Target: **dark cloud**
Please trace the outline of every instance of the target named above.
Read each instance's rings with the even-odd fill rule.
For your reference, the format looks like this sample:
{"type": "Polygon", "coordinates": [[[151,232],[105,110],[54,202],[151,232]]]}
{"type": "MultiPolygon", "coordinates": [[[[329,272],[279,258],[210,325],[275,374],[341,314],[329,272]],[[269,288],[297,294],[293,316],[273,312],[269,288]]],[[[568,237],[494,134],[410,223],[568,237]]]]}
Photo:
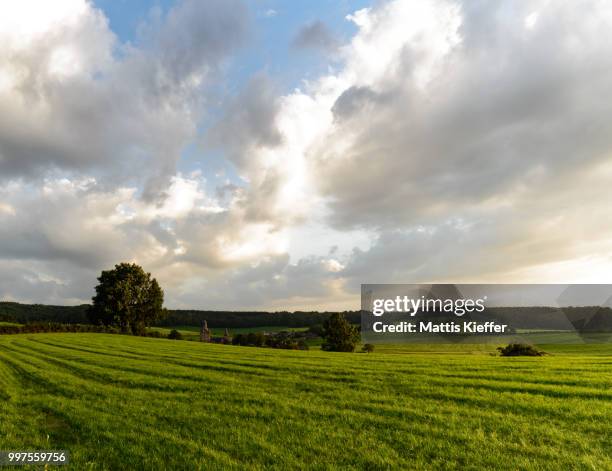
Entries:
{"type": "Polygon", "coordinates": [[[244,42],[250,29],[250,14],[243,0],[208,0],[204,2],[196,0],[182,0],[170,12],[153,40],[158,48],[155,52],[163,67],[164,72],[170,75],[179,83],[194,74],[206,73],[217,66],[224,58],[244,42]]]}
{"type": "Polygon", "coordinates": [[[70,304],[78,304],[88,301],[93,294],[97,273],[57,261],[51,263],[36,261],[0,260],[0,301],[14,301],[30,303],[41,303],[61,305],[70,304]]]}
{"type": "Polygon", "coordinates": [[[250,152],[258,148],[278,146],[282,142],[282,138],[276,123],[276,117],[279,110],[279,98],[272,81],[266,74],[260,73],[251,78],[243,90],[229,101],[225,108],[224,115],[211,132],[208,138],[210,145],[224,149],[236,165],[242,168],[249,157],[250,152]]]}
{"type": "Polygon", "coordinates": [[[334,52],[339,46],[339,42],[330,30],[326,24],[319,20],[318,20],[311,23],[304,25],[298,32],[292,42],[292,46],[297,49],[311,49],[320,50],[326,52],[334,52]]]}
{"type": "Polygon", "coordinates": [[[393,99],[393,95],[382,96],[366,86],[352,86],[343,92],[336,100],[331,110],[336,120],[349,119],[358,116],[363,113],[367,113],[369,108],[375,109],[380,106],[393,99]]]}

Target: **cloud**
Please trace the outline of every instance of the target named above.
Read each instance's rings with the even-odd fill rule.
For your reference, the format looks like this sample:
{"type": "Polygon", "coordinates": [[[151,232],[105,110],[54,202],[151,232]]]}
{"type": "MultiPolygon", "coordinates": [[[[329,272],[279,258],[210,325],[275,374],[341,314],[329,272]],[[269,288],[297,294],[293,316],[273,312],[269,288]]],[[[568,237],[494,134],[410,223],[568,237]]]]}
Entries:
{"type": "Polygon", "coordinates": [[[304,25],[297,33],[292,42],[292,46],[297,49],[309,49],[320,50],[324,52],[334,52],[339,46],[339,42],[330,30],[326,24],[319,20],[318,20],[311,23],[304,25]]]}
{"type": "MultiPolygon", "coordinates": [[[[612,151],[611,106],[603,99],[612,69],[612,36],[600,37],[612,21],[612,10],[601,2],[585,8],[541,2],[523,6],[442,1],[405,2],[391,1],[349,16],[360,30],[350,43],[340,49],[345,65],[283,98],[275,118],[284,141],[278,148],[250,153],[251,161],[260,162],[282,155],[284,168],[308,169],[294,214],[305,207],[308,219],[322,205],[329,225],[340,232],[358,229],[375,235],[371,248],[358,250],[344,260],[336,276],[354,289],[362,280],[408,282],[466,279],[472,281],[563,281],[555,267],[596,257],[601,279],[609,279],[603,267],[610,267],[607,222],[603,201],[610,199],[608,160],[612,151]],[[299,135],[286,132],[300,128],[299,135]]],[[[576,277],[566,268],[563,279],[594,279],[584,268],[576,277]]],[[[278,200],[281,191],[273,190],[271,200],[278,200]]]]}
{"type": "MultiPolygon", "coordinates": [[[[247,222],[242,208],[233,208],[234,200],[225,206],[207,191],[205,181],[198,172],[190,175],[173,177],[162,202],[141,200],[136,187],[110,189],[92,179],[71,180],[66,178],[46,179],[42,185],[24,184],[20,181],[12,181],[0,191],[1,208],[8,208],[0,212],[0,266],[18,266],[23,273],[38,273],[37,277],[27,276],[25,282],[17,276],[14,283],[6,284],[0,294],[12,299],[29,290],[24,299],[40,301],[58,300],[63,293],[70,301],[86,302],[100,270],[111,267],[119,261],[136,261],[155,273],[162,285],[170,289],[168,299],[182,306],[184,302],[178,293],[195,280],[206,279],[208,283],[224,284],[235,273],[244,273],[266,260],[280,258],[288,265],[286,234],[281,230],[273,230],[269,224],[247,222]]],[[[259,295],[243,301],[255,305],[259,295]]]]}
{"type": "Polygon", "coordinates": [[[158,28],[153,28],[151,41],[154,47],[153,51],[160,60],[165,74],[169,74],[177,83],[184,83],[186,79],[199,79],[213,71],[227,56],[243,43],[249,30],[249,12],[242,0],[211,0],[204,2],[193,0],[183,0],[171,10],[158,28]]]}
{"type": "Polygon", "coordinates": [[[192,141],[203,117],[210,86],[217,84],[225,59],[240,45],[249,29],[249,14],[242,2],[180,2],[165,16],[152,17],[135,45],[120,45],[110,30],[106,18],[87,1],[70,0],[51,10],[40,9],[35,22],[27,13],[28,1],[6,12],[12,21],[0,22],[3,67],[0,77],[0,148],[0,262],[9,267],[20,267],[14,283],[3,282],[2,297],[42,301],[65,299],[70,302],[87,300],[98,271],[124,259],[137,261],[156,273],[166,286],[179,287],[193,276],[219,277],[225,271],[287,252],[286,236],[272,207],[268,213],[264,206],[277,193],[283,172],[270,161],[267,168],[242,158],[251,146],[270,147],[281,143],[280,135],[271,123],[279,105],[270,80],[262,74],[254,78],[245,91],[228,109],[226,123],[218,126],[221,143],[228,149],[237,129],[244,133],[233,153],[236,163],[251,183],[248,188],[233,185],[220,200],[199,174],[183,176],[174,169],[182,148],[192,141]]]}
{"type": "Polygon", "coordinates": [[[178,299],[187,306],[197,305],[204,296],[207,300],[207,306],[212,309],[260,309],[264,308],[278,310],[323,310],[329,308],[330,304],[335,307],[347,305],[347,297],[335,274],[338,262],[333,259],[315,256],[305,258],[291,264],[287,253],[262,259],[256,264],[237,267],[225,273],[223,277],[194,277],[179,289],[178,299]]]}
{"type": "Polygon", "coordinates": [[[73,181],[65,179],[48,180],[40,187],[11,183],[0,194],[13,209],[12,213],[0,215],[0,258],[21,260],[56,261],[67,261],[78,267],[95,268],[119,259],[132,258],[134,254],[152,249],[153,238],[145,233],[138,234],[126,227],[131,218],[122,206],[132,202],[138,205],[134,189],[123,188],[112,192],[96,187],[95,181],[89,180],[73,181]]]}
{"type": "Polygon", "coordinates": [[[11,301],[31,303],[43,303],[56,305],[79,304],[90,301],[98,273],[59,261],[48,263],[43,261],[25,260],[0,260],[0,300],[5,301],[11,301]]]}
{"type": "MultiPolygon", "coordinates": [[[[311,156],[318,159],[321,190],[331,199],[332,223],[339,227],[394,227],[445,220],[495,198],[504,204],[525,184],[542,187],[581,168],[596,165],[608,157],[612,142],[608,121],[612,107],[600,101],[612,69],[610,37],[601,38],[598,32],[610,24],[610,13],[604,5],[578,15],[574,6],[530,5],[530,10],[478,4],[457,5],[449,2],[419,2],[410,8],[400,2],[393,2],[375,12],[362,13],[358,18],[363,30],[352,42],[347,68],[337,78],[340,83],[333,107],[334,124],[321,139],[320,150],[311,156]],[[525,29],[524,20],[532,9],[542,9],[537,24],[525,29]],[[411,26],[404,35],[390,35],[402,18],[411,26]],[[375,61],[367,61],[375,43],[382,52],[375,61]]],[[[578,185],[570,182],[570,190],[578,185]]]]}
{"type": "Polygon", "coordinates": [[[209,134],[208,139],[210,145],[225,150],[229,157],[239,168],[243,168],[248,155],[259,148],[274,148],[282,142],[282,137],[278,129],[276,118],[280,108],[279,97],[270,78],[266,74],[260,73],[251,78],[244,88],[225,105],[223,118],[219,121],[209,134]]]}
{"type": "Polygon", "coordinates": [[[65,0],[57,10],[39,9],[38,2],[20,2],[18,6],[6,6],[1,16],[13,20],[0,23],[1,60],[4,68],[0,75],[0,147],[0,174],[2,178],[37,177],[54,170],[94,174],[108,183],[145,182],[145,197],[159,197],[175,171],[175,166],[182,150],[194,135],[201,115],[205,91],[226,58],[243,41],[248,29],[248,16],[245,6],[239,1],[202,3],[191,0],[180,1],[165,17],[149,25],[138,46],[119,45],[102,13],[84,0],[65,0]],[[27,11],[37,11],[33,19],[27,11]]]}

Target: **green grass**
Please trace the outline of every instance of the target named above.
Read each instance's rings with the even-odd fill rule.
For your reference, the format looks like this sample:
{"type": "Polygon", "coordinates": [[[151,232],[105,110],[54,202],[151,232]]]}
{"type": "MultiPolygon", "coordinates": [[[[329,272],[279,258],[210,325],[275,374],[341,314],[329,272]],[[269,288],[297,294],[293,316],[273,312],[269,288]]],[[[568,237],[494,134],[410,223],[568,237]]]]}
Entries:
{"type": "Polygon", "coordinates": [[[20,326],[21,324],[13,322],[8,322],[0,321],[0,326],[20,326]]]}
{"type": "Polygon", "coordinates": [[[575,345],[557,348],[552,355],[540,358],[504,358],[491,356],[489,350],[459,346],[429,346],[427,351],[400,354],[401,347],[383,346],[396,354],[349,354],[238,347],[101,334],[41,334],[0,336],[0,449],[69,449],[74,469],[253,469],[269,467],[280,469],[316,468],[417,469],[612,469],[612,351],[607,345],[578,350],[575,345]]]}

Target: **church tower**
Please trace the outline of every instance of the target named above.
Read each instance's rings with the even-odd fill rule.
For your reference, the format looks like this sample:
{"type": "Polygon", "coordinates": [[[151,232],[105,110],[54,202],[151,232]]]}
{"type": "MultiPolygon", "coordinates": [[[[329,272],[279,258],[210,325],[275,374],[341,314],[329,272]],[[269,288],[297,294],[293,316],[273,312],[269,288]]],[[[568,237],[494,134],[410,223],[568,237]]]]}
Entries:
{"type": "Polygon", "coordinates": [[[201,322],[200,338],[200,342],[210,342],[211,340],[211,336],[210,331],[208,327],[206,319],[201,322]]]}

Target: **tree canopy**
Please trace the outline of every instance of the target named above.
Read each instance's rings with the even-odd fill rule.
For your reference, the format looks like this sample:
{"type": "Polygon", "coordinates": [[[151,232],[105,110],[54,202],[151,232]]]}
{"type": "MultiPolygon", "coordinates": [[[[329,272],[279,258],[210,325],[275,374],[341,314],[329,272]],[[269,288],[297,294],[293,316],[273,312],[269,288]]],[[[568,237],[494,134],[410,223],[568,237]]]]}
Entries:
{"type": "Polygon", "coordinates": [[[325,341],[322,345],[322,349],[328,351],[349,352],[353,352],[360,338],[359,328],[350,324],[341,313],[333,313],[325,322],[323,326],[323,336],[325,341]]]}
{"type": "Polygon", "coordinates": [[[151,277],[151,273],[147,273],[139,265],[131,263],[119,263],[111,270],[103,271],[98,279],[99,284],[95,288],[96,294],[92,299],[93,303],[88,312],[89,319],[93,324],[114,325],[119,326],[122,332],[130,332],[134,335],[144,335],[147,326],[162,316],[164,312],[163,305],[164,294],[156,279],[151,277]]]}

